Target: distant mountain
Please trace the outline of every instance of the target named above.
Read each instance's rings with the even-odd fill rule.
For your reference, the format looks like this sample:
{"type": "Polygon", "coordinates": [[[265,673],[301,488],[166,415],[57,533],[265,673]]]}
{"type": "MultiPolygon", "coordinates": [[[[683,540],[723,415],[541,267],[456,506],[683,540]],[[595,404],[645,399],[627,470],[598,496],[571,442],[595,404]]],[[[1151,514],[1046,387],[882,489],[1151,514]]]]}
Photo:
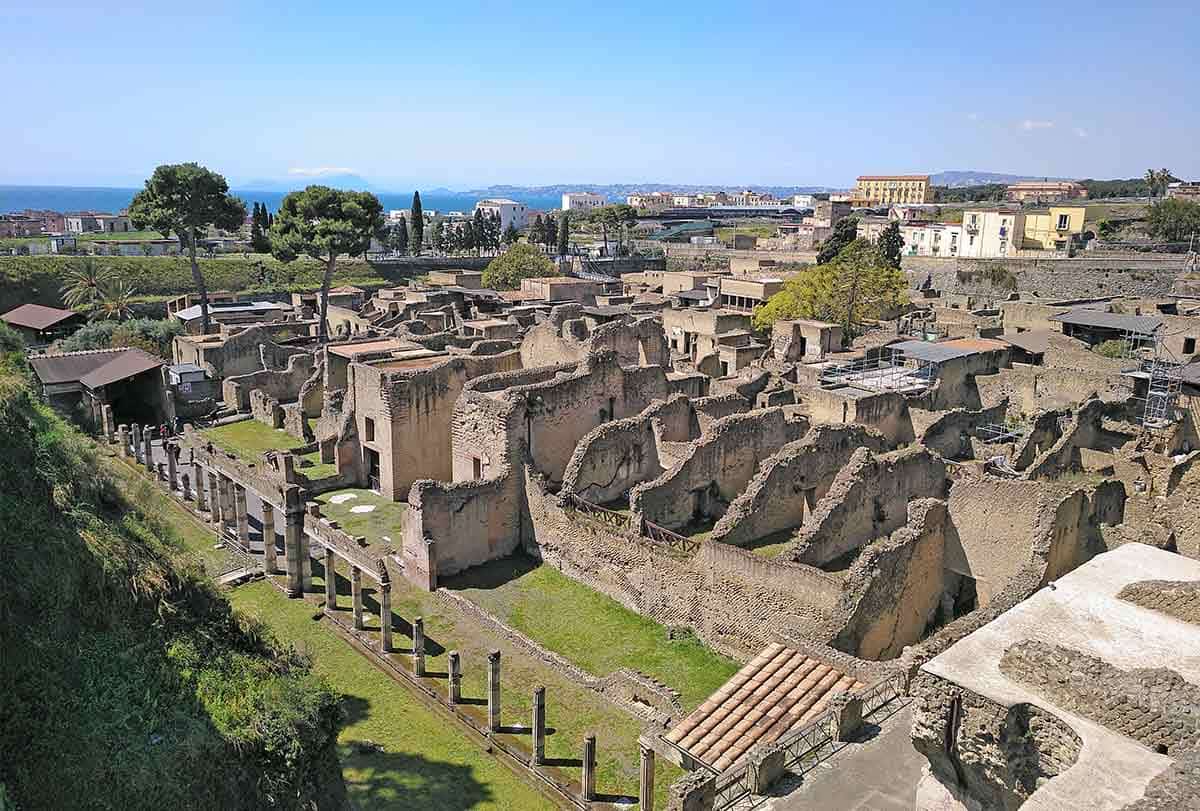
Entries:
{"type": "Polygon", "coordinates": [[[253,179],[235,184],[235,188],[242,190],[257,191],[286,192],[301,190],[309,185],[323,185],[338,189],[374,191],[378,188],[357,174],[331,174],[329,175],[293,175],[280,179],[253,179]]]}
{"type": "Polygon", "coordinates": [[[1071,178],[1050,177],[996,173],[971,170],[953,170],[938,173],[930,176],[930,184],[938,186],[954,188],[990,184],[1008,184],[1030,180],[1047,180],[1052,181],[1067,180],[1071,178]]]}

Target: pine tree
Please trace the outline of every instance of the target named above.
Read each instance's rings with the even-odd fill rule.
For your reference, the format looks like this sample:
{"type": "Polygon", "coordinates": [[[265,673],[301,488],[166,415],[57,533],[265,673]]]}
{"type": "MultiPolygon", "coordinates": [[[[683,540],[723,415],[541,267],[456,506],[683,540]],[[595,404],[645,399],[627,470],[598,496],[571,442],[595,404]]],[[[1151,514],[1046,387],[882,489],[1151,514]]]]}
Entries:
{"type": "Polygon", "coordinates": [[[543,242],[544,230],[542,216],[538,214],[530,229],[529,242],[533,244],[540,244],[543,242]]]}
{"type": "Polygon", "coordinates": [[[411,209],[411,235],[410,244],[413,255],[420,255],[423,243],[424,227],[424,219],[419,191],[414,191],[411,209]]]}

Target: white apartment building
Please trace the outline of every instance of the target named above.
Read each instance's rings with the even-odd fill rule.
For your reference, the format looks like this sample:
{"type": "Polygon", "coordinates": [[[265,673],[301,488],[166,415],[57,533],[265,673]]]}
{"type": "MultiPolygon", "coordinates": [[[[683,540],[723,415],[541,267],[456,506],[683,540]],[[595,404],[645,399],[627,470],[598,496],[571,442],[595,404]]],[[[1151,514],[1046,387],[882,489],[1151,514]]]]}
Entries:
{"type": "Polygon", "coordinates": [[[674,195],[666,192],[635,193],[626,197],[626,203],[634,208],[653,211],[661,210],[673,206],[674,195]]]}
{"type": "Polygon", "coordinates": [[[806,208],[813,208],[815,201],[814,195],[808,194],[797,194],[792,196],[791,201],[792,206],[799,209],[806,208]]]}
{"type": "Polygon", "coordinates": [[[1000,209],[964,211],[962,226],[963,242],[958,255],[969,258],[994,258],[1014,255],[1022,246],[1024,235],[1024,216],[1019,212],[1000,209]]]}
{"type": "Polygon", "coordinates": [[[904,242],[903,255],[939,257],[960,257],[963,243],[963,227],[957,224],[941,223],[925,223],[923,224],[901,224],[900,229],[904,242]]]}
{"type": "Polygon", "coordinates": [[[561,200],[561,208],[565,211],[588,211],[606,205],[608,200],[602,195],[588,192],[563,193],[561,200]]]}
{"type": "Polygon", "coordinates": [[[700,204],[695,196],[683,194],[681,195],[674,195],[672,199],[672,205],[676,207],[689,207],[700,204]]]}
{"type": "Polygon", "coordinates": [[[525,204],[506,198],[492,198],[480,200],[476,203],[475,210],[481,210],[486,214],[499,214],[502,232],[507,230],[510,224],[518,230],[528,225],[528,208],[525,204]]]}

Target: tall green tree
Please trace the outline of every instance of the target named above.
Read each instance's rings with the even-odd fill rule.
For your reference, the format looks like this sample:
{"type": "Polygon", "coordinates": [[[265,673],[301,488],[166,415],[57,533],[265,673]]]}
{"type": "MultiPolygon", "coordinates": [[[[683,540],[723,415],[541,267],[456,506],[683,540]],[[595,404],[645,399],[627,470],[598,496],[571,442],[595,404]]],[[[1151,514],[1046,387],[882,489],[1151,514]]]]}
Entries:
{"type": "Polygon", "coordinates": [[[250,239],[251,245],[251,250],[256,253],[270,253],[270,244],[267,234],[269,227],[267,209],[265,203],[254,202],[250,239]]]}
{"type": "Polygon", "coordinates": [[[844,217],[834,225],[832,234],[823,242],[817,257],[818,264],[825,264],[831,262],[840,252],[844,248],[856,240],[858,219],[854,217],[844,217]]]}
{"type": "Polygon", "coordinates": [[[530,226],[529,243],[537,245],[544,245],[544,225],[542,215],[536,215],[534,223],[530,226]]]}
{"type": "Polygon", "coordinates": [[[1169,198],[1159,200],[1151,204],[1147,218],[1148,230],[1154,236],[1165,240],[1178,242],[1187,241],[1194,235],[1200,236],[1200,203],[1176,198],[1169,198]]]}
{"type": "Polygon", "coordinates": [[[91,257],[83,257],[69,263],[65,283],[61,288],[65,305],[75,309],[80,309],[91,312],[98,306],[104,295],[105,288],[112,280],[112,272],[91,257]]]}
{"type": "Polygon", "coordinates": [[[503,233],[502,242],[505,247],[511,246],[519,241],[519,233],[514,224],[510,222],[507,228],[503,233]]]}
{"type": "Polygon", "coordinates": [[[369,192],[336,190],[325,186],[312,185],[301,191],[289,193],[283,200],[271,231],[272,252],[276,258],[288,263],[303,253],[326,264],[322,282],[319,334],[323,341],[327,335],[328,295],[338,256],[344,254],[357,257],[370,249],[372,237],[384,229],[383,207],[377,197],[369,192]]]}
{"type": "Polygon", "coordinates": [[[398,221],[389,228],[387,245],[389,249],[401,255],[407,254],[408,248],[408,226],[405,218],[401,216],[398,221]]]}
{"type": "Polygon", "coordinates": [[[431,246],[436,253],[441,253],[444,249],[444,219],[440,216],[435,216],[431,224],[431,246]]]}
{"type": "Polygon", "coordinates": [[[882,231],[876,244],[881,260],[889,266],[897,269],[901,267],[903,247],[905,243],[897,221],[892,221],[882,231]]]}
{"type": "Polygon", "coordinates": [[[424,218],[419,191],[414,191],[410,214],[410,220],[411,234],[410,243],[411,251],[414,256],[420,255],[423,246],[424,232],[424,218]]]}
{"type": "Polygon", "coordinates": [[[504,253],[489,262],[483,273],[482,280],[484,287],[497,290],[509,290],[519,288],[523,278],[535,278],[558,275],[553,262],[532,245],[519,243],[511,247],[504,253]]]}
{"type": "Polygon", "coordinates": [[[755,310],[753,320],[756,329],[767,330],[777,321],[801,318],[822,320],[840,324],[847,340],[858,334],[864,321],[888,317],[906,301],[908,285],[904,273],[882,261],[876,248],[864,239],[858,239],[842,250],[834,261],[808,269],[788,280],[781,291],[755,310]]]}
{"type": "Polygon", "coordinates": [[[186,244],[193,280],[200,300],[202,329],[205,334],[210,331],[208,295],[204,279],[198,264],[196,251],[198,239],[210,226],[229,231],[242,227],[246,216],[245,202],[229,194],[228,184],[223,176],[195,163],[158,166],[141,191],[136,194],[129,208],[130,220],[138,230],[155,230],[167,237],[173,234],[186,244]]]}
{"type": "Polygon", "coordinates": [[[570,215],[569,211],[565,211],[559,221],[557,236],[557,250],[559,256],[566,256],[569,251],[570,225],[570,215]]]}

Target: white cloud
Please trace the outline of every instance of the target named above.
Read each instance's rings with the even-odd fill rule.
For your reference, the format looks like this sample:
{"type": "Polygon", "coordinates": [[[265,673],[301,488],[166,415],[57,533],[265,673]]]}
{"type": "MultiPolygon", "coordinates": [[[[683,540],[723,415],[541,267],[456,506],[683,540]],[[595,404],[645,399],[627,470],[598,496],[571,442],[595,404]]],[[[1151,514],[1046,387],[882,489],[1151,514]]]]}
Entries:
{"type": "Polygon", "coordinates": [[[980,120],[980,115],[975,112],[971,112],[966,115],[967,119],[974,122],[980,120]]]}
{"type": "Polygon", "coordinates": [[[1052,121],[1025,119],[1020,126],[1023,131],[1030,132],[1035,130],[1052,128],[1056,125],[1052,121]]]}
{"type": "Polygon", "coordinates": [[[346,167],[315,167],[313,168],[290,168],[287,173],[291,175],[309,177],[315,177],[331,175],[348,174],[354,173],[353,169],[346,167]]]}
{"type": "Polygon", "coordinates": [[[1074,132],[1077,137],[1082,138],[1087,138],[1089,134],[1088,131],[1082,128],[1075,128],[1074,132]]]}

